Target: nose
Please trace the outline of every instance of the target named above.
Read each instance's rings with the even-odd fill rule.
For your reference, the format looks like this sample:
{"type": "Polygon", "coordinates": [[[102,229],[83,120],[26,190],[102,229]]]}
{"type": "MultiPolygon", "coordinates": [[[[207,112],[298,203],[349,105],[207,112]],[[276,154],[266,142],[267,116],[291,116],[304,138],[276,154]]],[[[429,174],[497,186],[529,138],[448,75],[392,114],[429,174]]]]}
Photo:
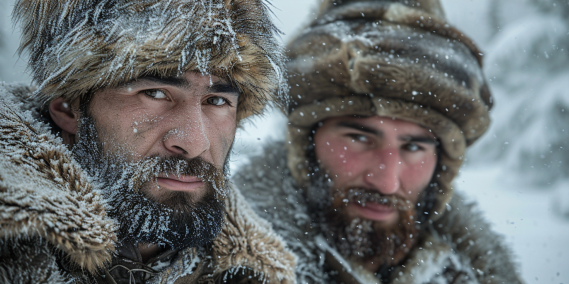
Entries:
{"type": "Polygon", "coordinates": [[[187,158],[192,158],[200,156],[211,148],[207,133],[207,120],[200,107],[186,107],[175,113],[172,117],[170,121],[172,125],[164,137],[164,146],[172,155],[181,155],[187,158]]]}
{"type": "Polygon", "coordinates": [[[377,190],[382,194],[389,195],[396,193],[401,188],[400,179],[401,159],[399,152],[396,148],[389,148],[385,149],[379,149],[373,156],[368,163],[369,164],[368,169],[364,177],[364,182],[369,186],[377,190]]]}

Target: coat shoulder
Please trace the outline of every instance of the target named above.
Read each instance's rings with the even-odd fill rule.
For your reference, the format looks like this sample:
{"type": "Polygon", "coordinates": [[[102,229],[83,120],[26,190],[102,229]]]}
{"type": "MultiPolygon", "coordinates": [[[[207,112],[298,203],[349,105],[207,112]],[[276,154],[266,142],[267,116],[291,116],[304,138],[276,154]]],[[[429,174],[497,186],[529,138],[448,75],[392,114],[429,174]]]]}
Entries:
{"type": "Polygon", "coordinates": [[[270,223],[259,217],[249,205],[238,189],[231,186],[227,192],[225,207],[226,214],[221,234],[213,241],[213,257],[215,261],[215,274],[220,275],[226,274],[237,277],[241,274],[256,274],[261,282],[288,284],[295,283],[294,268],[296,264],[296,256],[291,252],[282,238],[274,232],[270,223]]]}
{"type": "Polygon", "coordinates": [[[319,248],[315,238],[315,231],[311,228],[313,223],[303,191],[292,176],[287,165],[287,150],[283,141],[269,141],[263,148],[260,154],[250,157],[249,162],[241,167],[233,176],[234,183],[239,187],[245,198],[258,215],[271,223],[274,231],[284,239],[287,245],[297,257],[296,270],[297,283],[327,283],[329,280],[324,268],[325,251],[319,248]]]}
{"type": "Polygon", "coordinates": [[[482,212],[478,208],[476,202],[468,201],[462,193],[456,191],[444,214],[429,226],[425,232],[421,242],[411,253],[404,266],[400,267],[393,276],[393,283],[422,283],[426,282],[461,283],[470,283],[474,284],[481,283],[521,283],[512,252],[505,243],[503,236],[492,230],[491,225],[485,219],[482,212]]]}
{"type": "Polygon", "coordinates": [[[474,271],[476,271],[477,277],[480,283],[521,283],[517,267],[513,253],[505,241],[503,236],[492,229],[491,225],[486,219],[475,201],[470,201],[464,194],[457,192],[453,197],[447,208],[447,212],[442,217],[442,218],[433,224],[434,231],[439,238],[450,244],[454,250],[464,258],[468,260],[474,271]]]}
{"type": "Polygon", "coordinates": [[[32,107],[38,103],[27,100],[34,89],[20,85],[11,85],[1,84],[0,89],[0,221],[2,228],[0,240],[7,243],[31,239],[36,239],[48,244],[58,251],[65,254],[75,264],[88,271],[93,272],[111,259],[111,255],[114,248],[114,221],[106,217],[103,203],[99,195],[70,152],[60,139],[53,135],[49,126],[37,119],[37,110],[32,107]]]}

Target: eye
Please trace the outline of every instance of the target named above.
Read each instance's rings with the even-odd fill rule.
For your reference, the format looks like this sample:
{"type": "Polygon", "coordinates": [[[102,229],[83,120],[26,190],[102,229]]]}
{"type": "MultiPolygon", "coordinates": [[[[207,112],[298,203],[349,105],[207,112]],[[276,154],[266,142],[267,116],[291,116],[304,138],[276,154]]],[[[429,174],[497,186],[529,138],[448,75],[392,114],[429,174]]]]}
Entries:
{"type": "Polygon", "coordinates": [[[221,97],[211,97],[206,100],[208,104],[218,106],[220,106],[228,103],[227,100],[221,97]]]}
{"type": "Polygon", "coordinates": [[[154,99],[166,99],[168,98],[165,93],[165,92],[160,90],[154,89],[150,90],[145,90],[144,93],[148,96],[154,99]]]}
{"type": "Polygon", "coordinates": [[[356,134],[349,134],[348,136],[352,138],[352,142],[369,142],[369,138],[364,135],[356,134]]]}
{"type": "Polygon", "coordinates": [[[418,150],[424,149],[417,144],[413,142],[411,142],[406,144],[402,147],[408,151],[413,152],[420,151],[418,150]]]}

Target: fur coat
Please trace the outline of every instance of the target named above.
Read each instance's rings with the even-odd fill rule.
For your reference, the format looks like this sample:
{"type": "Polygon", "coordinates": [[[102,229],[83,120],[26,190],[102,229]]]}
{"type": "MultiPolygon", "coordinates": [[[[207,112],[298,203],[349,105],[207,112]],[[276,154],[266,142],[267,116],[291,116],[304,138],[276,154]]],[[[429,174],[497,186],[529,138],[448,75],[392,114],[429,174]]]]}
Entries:
{"type": "MultiPolygon", "coordinates": [[[[60,138],[53,135],[47,123],[41,122],[37,100],[32,99],[31,89],[24,86],[5,85],[0,82],[0,228],[0,283],[81,283],[96,282],[113,283],[108,276],[109,265],[114,255],[116,246],[115,221],[106,215],[104,201],[99,194],[100,190],[82,170],[60,138]]],[[[225,222],[220,234],[209,248],[190,248],[179,251],[171,260],[170,264],[147,281],[147,283],[217,283],[247,281],[251,283],[295,283],[294,268],[295,258],[285,247],[283,240],[272,231],[270,224],[257,216],[251,209],[237,190],[232,188],[227,192],[225,222]]]]}
{"type": "MultiPolygon", "coordinates": [[[[243,194],[260,216],[272,223],[275,230],[286,240],[287,244],[298,256],[296,272],[298,283],[382,283],[379,279],[370,273],[351,266],[349,262],[340,256],[313,227],[312,220],[303,191],[292,176],[287,165],[287,155],[284,143],[270,143],[272,147],[266,147],[261,155],[252,158],[249,164],[239,169],[233,180],[236,185],[244,189],[243,194]]],[[[464,284],[485,283],[521,283],[517,275],[510,250],[505,246],[502,237],[493,232],[473,203],[465,203],[461,194],[455,194],[442,216],[430,224],[426,230],[421,233],[421,239],[410,252],[405,261],[391,272],[388,283],[394,284],[445,283],[460,283],[464,284]]]]}

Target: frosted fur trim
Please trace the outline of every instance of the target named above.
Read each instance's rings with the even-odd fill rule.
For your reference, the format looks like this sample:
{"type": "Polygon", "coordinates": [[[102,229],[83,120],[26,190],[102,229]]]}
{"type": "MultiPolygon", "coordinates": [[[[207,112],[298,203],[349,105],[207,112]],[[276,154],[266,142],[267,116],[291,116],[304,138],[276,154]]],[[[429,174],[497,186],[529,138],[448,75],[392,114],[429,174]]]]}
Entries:
{"type": "Polygon", "coordinates": [[[226,217],[222,233],[214,242],[214,252],[213,256],[217,266],[215,272],[219,273],[226,270],[234,270],[243,267],[248,267],[258,272],[264,272],[257,277],[272,283],[279,283],[288,284],[296,283],[294,269],[297,258],[286,248],[286,244],[281,237],[272,231],[271,224],[261,218],[252,210],[239,191],[230,191],[226,204],[226,217]]]}
{"type": "MultiPolygon", "coordinates": [[[[420,241],[410,253],[408,261],[402,266],[396,266],[389,283],[436,283],[447,283],[439,277],[450,277],[454,279],[464,279],[459,277],[475,277],[475,283],[521,283],[517,275],[517,267],[510,250],[504,243],[503,237],[494,232],[474,203],[464,202],[460,193],[456,193],[441,217],[420,234],[420,241]]],[[[311,229],[309,213],[303,190],[297,184],[286,164],[286,152],[284,142],[272,142],[267,144],[259,155],[251,158],[250,163],[243,166],[234,175],[234,183],[241,188],[243,194],[257,214],[272,223],[274,230],[284,238],[288,246],[298,257],[296,273],[299,283],[329,283],[333,280],[326,275],[327,264],[331,260],[326,258],[326,246],[318,246],[318,233],[311,229]]],[[[457,281],[456,283],[470,283],[457,281]]]]}
{"type": "MultiPolygon", "coordinates": [[[[36,283],[69,278],[54,261],[61,258],[68,259],[81,270],[93,274],[110,263],[116,240],[114,221],[106,216],[104,202],[98,193],[101,189],[95,188],[60,138],[55,137],[48,126],[36,119],[41,103],[33,100],[33,89],[20,85],[6,85],[0,83],[0,228],[0,280],[5,279],[15,280],[22,273],[31,269],[18,261],[29,261],[42,267],[35,267],[33,279],[49,279],[44,281],[30,281],[36,283]]],[[[251,270],[263,281],[286,284],[294,282],[295,257],[286,247],[284,242],[271,228],[270,224],[257,216],[250,208],[236,188],[230,187],[227,193],[224,227],[212,246],[211,256],[196,255],[196,249],[189,248],[178,253],[177,259],[166,269],[152,279],[157,283],[169,283],[177,279],[197,278],[193,273],[196,261],[210,261],[215,269],[215,275],[236,273],[245,268],[251,270]]]]}
{"type": "Polygon", "coordinates": [[[37,95],[46,101],[61,97],[71,100],[103,88],[114,87],[146,75],[161,76],[174,76],[190,71],[219,76],[227,78],[241,90],[238,108],[238,120],[260,112],[270,100],[279,105],[284,103],[287,86],[283,78],[285,74],[283,51],[276,38],[280,31],[271,23],[269,4],[264,0],[41,0],[18,0],[12,17],[22,26],[22,38],[20,50],[30,52],[29,66],[35,82],[39,85],[37,95]]]}
{"type": "Polygon", "coordinates": [[[87,176],[83,173],[79,164],[74,161],[70,152],[60,139],[52,135],[48,127],[33,118],[30,111],[20,112],[21,104],[16,103],[17,99],[8,92],[4,86],[0,84],[0,140],[3,144],[0,148],[0,222],[1,228],[0,239],[14,241],[40,238],[45,240],[68,255],[71,261],[92,273],[110,261],[116,239],[114,232],[114,222],[106,216],[102,200],[98,193],[92,187],[87,176]]]}

